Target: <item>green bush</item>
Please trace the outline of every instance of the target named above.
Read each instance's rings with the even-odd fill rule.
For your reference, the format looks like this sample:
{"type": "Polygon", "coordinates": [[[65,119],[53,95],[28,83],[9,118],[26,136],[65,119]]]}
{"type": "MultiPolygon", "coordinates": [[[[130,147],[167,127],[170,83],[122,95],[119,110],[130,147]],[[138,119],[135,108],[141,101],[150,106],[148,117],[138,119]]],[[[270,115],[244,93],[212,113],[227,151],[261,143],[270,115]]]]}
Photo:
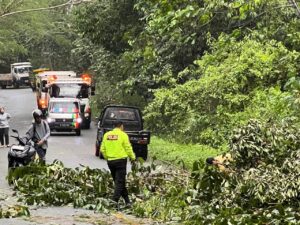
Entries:
{"type": "Polygon", "coordinates": [[[146,111],[146,119],[148,127],[159,134],[167,135],[174,138],[178,141],[185,142],[191,141],[216,147],[224,144],[235,126],[240,124],[253,117],[265,117],[268,115],[277,117],[291,116],[292,112],[287,109],[281,110],[284,105],[283,99],[285,94],[281,93],[280,89],[283,89],[285,85],[291,77],[296,76],[299,68],[299,53],[290,51],[281,44],[274,41],[263,42],[250,39],[246,39],[242,41],[220,37],[213,47],[212,53],[204,55],[201,60],[195,62],[199,68],[192,73],[198,73],[200,77],[198,80],[193,80],[172,89],[162,89],[156,92],[154,101],[147,106],[146,111]],[[266,112],[265,106],[271,105],[272,112],[266,112]],[[276,103],[276,99],[280,99],[280,103],[276,103]],[[266,101],[260,103],[260,99],[266,101]]]}

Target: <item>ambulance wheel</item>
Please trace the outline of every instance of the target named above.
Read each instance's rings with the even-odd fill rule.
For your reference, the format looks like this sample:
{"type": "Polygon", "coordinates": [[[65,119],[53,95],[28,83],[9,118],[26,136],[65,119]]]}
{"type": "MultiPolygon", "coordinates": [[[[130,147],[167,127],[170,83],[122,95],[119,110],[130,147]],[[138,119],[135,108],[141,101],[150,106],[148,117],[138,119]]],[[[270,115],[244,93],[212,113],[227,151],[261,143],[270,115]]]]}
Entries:
{"type": "Polygon", "coordinates": [[[80,130],[75,130],[77,136],[80,136],[81,134],[81,130],[79,129],[80,130]]]}

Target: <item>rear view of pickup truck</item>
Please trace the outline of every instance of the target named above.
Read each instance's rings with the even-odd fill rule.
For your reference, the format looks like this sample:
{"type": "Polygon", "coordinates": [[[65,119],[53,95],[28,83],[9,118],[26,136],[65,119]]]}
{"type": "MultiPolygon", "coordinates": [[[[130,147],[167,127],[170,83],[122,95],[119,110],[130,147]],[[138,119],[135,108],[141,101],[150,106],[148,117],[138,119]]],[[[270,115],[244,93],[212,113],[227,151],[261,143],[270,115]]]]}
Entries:
{"type": "Polygon", "coordinates": [[[113,129],[117,120],[121,120],[124,125],[124,130],[128,135],[133,148],[133,150],[136,155],[136,157],[140,157],[146,160],[148,156],[148,145],[150,142],[150,131],[143,131],[143,121],[141,112],[137,107],[126,106],[110,105],[105,107],[101,114],[99,118],[97,133],[95,148],[95,155],[102,157],[100,150],[100,148],[103,136],[106,132],[113,129]]]}

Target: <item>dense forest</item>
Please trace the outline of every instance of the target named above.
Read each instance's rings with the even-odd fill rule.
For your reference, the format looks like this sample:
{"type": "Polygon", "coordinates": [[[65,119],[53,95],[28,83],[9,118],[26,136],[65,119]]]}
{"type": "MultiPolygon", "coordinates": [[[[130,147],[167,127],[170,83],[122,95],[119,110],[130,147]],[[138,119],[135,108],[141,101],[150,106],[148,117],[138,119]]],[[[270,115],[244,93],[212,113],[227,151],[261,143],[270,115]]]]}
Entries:
{"type": "Polygon", "coordinates": [[[26,1],[18,0],[12,1],[2,0],[0,5],[0,68],[7,68],[11,62],[26,60],[30,60],[36,68],[45,66],[58,70],[92,71],[97,81],[97,95],[95,99],[96,109],[108,103],[118,103],[136,105],[144,109],[148,128],[160,135],[171,137],[178,141],[200,143],[218,147],[225,143],[234,128],[254,118],[279,120],[287,116],[295,116],[298,108],[297,91],[299,68],[299,22],[300,14],[299,7],[295,1],[276,0],[202,1],[150,1],[146,0],[136,1],[87,1],[73,6],[69,4],[52,10],[21,13],[6,16],[4,15],[14,11],[57,6],[66,2],[58,0],[26,1]]]}
{"type": "MultiPolygon", "coordinates": [[[[59,0],[18,0],[12,1],[0,0],[0,69],[5,70],[13,61],[30,60],[36,68],[45,66],[57,70],[89,71],[94,75],[97,85],[94,108],[100,109],[108,103],[136,105],[143,109],[148,129],[157,135],[176,142],[201,144],[214,148],[221,148],[232,153],[236,160],[232,168],[236,175],[227,176],[207,167],[204,175],[202,162],[195,163],[194,179],[187,187],[164,194],[189,199],[175,209],[177,213],[169,211],[159,218],[167,221],[179,214],[180,220],[195,224],[201,220],[204,224],[296,224],[299,219],[299,178],[298,174],[300,139],[299,129],[300,89],[300,2],[293,0],[132,0],[103,0],[75,1],[54,9],[13,14],[8,13],[30,9],[52,7],[66,2],[59,0]]],[[[170,209],[166,205],[180,204],[175,201],[161,203],[162,210],[170,209]]],[[[155,209],[149,206],[149,214],[137,213],[142,216],[154,216],[155,209]]],[[[152,197],[158,205],[160,197],[152,197]]]]}

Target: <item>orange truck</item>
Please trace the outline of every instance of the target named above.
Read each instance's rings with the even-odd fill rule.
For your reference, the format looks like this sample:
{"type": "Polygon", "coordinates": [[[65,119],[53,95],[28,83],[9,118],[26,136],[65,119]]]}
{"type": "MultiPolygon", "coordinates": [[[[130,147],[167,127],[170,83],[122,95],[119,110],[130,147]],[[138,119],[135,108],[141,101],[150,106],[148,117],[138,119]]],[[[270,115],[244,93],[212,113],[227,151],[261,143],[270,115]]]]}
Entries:
{"type": "Polygon", "coordinates": [[[38,107],[43,113],[45,115],[47,114],[49,99],[48,88],[48,84],[52,81],[57,79],[60,78],[76,77],[76,73],[72,71],[42,71],[36,74],[36,83],[35,88],[37,105],[38,107]]]}
{"type": "Polygon", "coordinates": [[[80,100],[80,111],[82,118],[82,128],[90,129],[92,114],[90,103],[90,98],[94,93],[94,89],[91,76],[87,74],[84,74],[79,77],[57,77],[56,79],[52,79],[47,85],[47,90],[50,98],[76,98],[80,100]]]}
{"type": "Polygon", "coordinates": [[[40,68],[38,69],[33,70],[33,71],[32,75],[31,73],[29,77],[30,85],[31,87],[33,92],[37,91],[36,90],[37,82],[37,77],[40,73],[51,70],[48,68],[40,68]]]}
{"type": "Polygon", "coordinates": [[[90,98],[94,93],[94,88],[92,84],[92,77],[88,74],[84,74],[77,78],[76,73],[69,71],[47,71],[39,74],[39,83],[37,86],[37,102],[39,109],[41,109],[45,116],[47,115],[49,100],[52,98],[76,98],[80,100],[80,111],[82,118],[82,128],[90,129],[92,114],[90,104],[90,98]]]}

